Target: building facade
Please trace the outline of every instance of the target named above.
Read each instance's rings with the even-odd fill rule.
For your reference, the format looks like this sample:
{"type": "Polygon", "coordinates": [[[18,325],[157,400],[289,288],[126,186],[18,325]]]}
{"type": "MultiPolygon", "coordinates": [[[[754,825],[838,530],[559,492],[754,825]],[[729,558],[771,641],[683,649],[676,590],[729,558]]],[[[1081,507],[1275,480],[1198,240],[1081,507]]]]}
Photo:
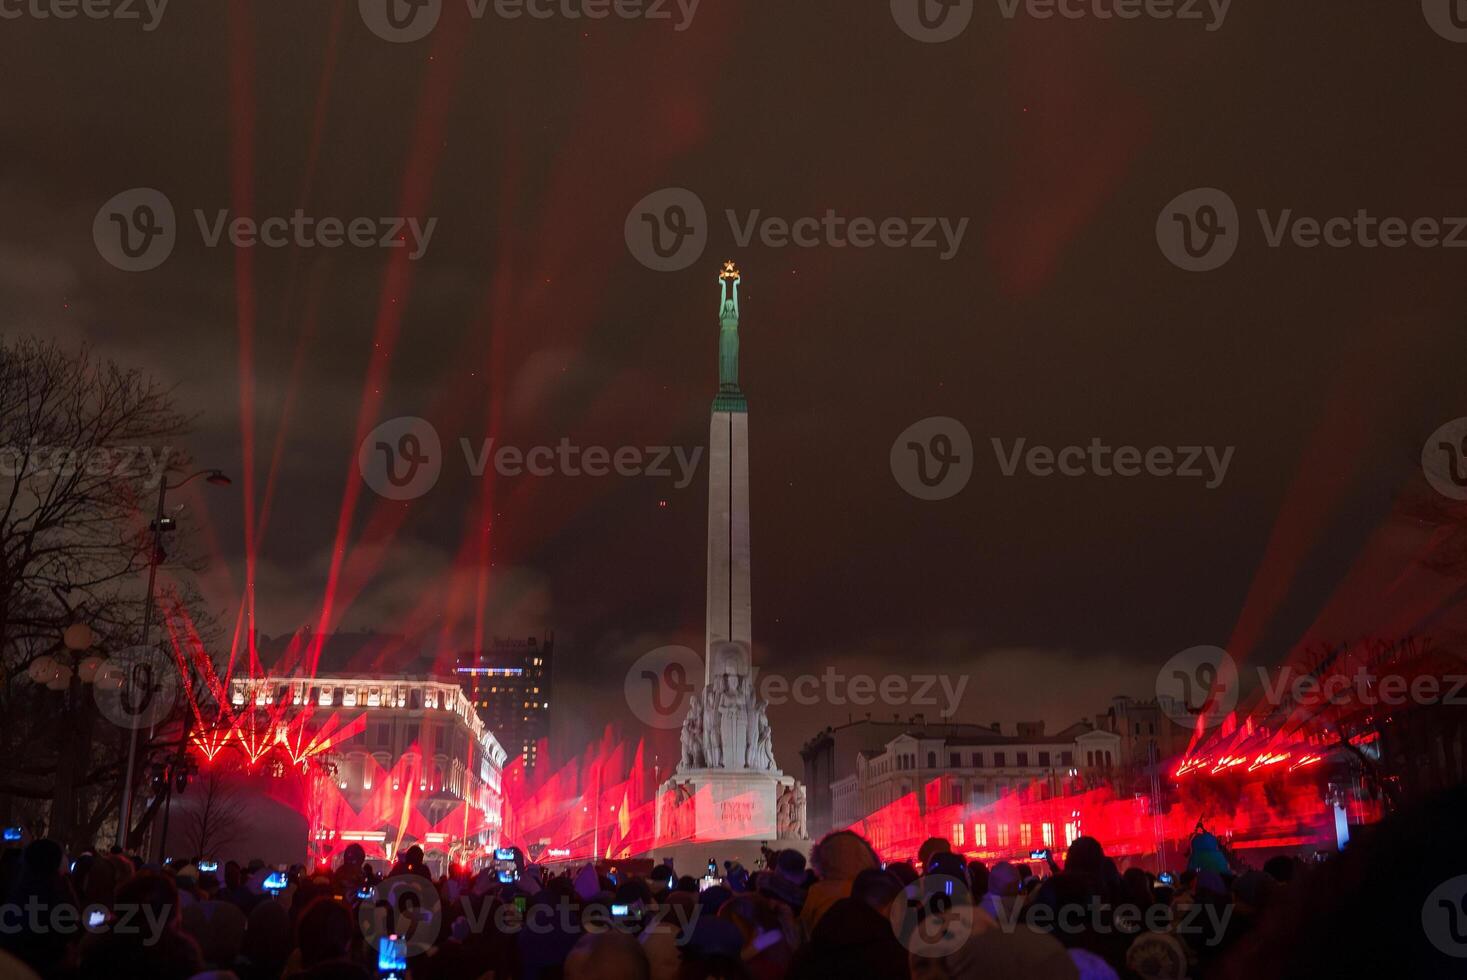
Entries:
{"type": "Polygon", "coordinates": [[[992,734],[997,725],[986,726],[974,723],[929,722],[920,713],[904,720],[894,715],[890,720],[876,720],[870,716],[826,729],[807,741],[800,750],[803,766],[803,777],[807,792],[807,820],[812,840],[836,828],[833,810],[833,786],[856,773],[857,759],[862,753],[879,754],[892,739],[910,730],[920,730],[934,736],[986,737],[992,734]]]}
{"type": "Polygon", "coordinates": [[[547,634],[543,640],[533,636],[523,640],[496,639],[490,649],[462,654],[456,660],[455,673],[466,696],[486,726],[496,734],[511,759],[523,757],[527,769],[533,769],[538,761],[541,743],[549,739],[554,647],[554,634],[547,634]]]}
{"type": "Polygon", "coordinates": [[[231,681],[229,723],[195,735],[195,745],[209,760],[242,758],[241,775],[290,780],[300,788],[291,795],[306,818],[309,840],[306,852],[324,864],[351,842],[363,845],[371,859],[388,862],[413,843],[422,847],[435,874],[445,871],[451,863],[478,864],[500,843],[503,807],[502,771],[507,756],[493,732],[485,725],[459,685],[447,679],[327,676],[237,678],[231,681]]]}
{"type": "Polygon", "coordinates": [[[853,771],[830,784],[831,830],[846,827],[914,794],[920,799],[935,781],[940,787],[935,804],[985,808],[1021,790],[1045,797],[1103,781],[1119,761],[1120,741],[1118,736],[1083,721],[1060,732],[1046,735],[1043,723],[1019,723],[1017,733],[1005,736],[996,726],[943,726],[951,729],[976,727],[977,731],[935,731],[923,728],[905,729],[878,748],[857,751],[853,771]]]}
{"type": "Polygon", "coordinates": [[[1164,696],[1154,699],[1140,699],[1118,696],[1113,698],[1109,710],[1096,716],[1096,726],[1117,734],[1121,738],[1119,762],[1121,766],[1145,769],[1153,759],[1165,760],[1180,756],[1186,752],[1194,733],[1194,724],[1175,721],[1179,718],[1190,718],[1184,705],[1176,699],[1164,696]]]}

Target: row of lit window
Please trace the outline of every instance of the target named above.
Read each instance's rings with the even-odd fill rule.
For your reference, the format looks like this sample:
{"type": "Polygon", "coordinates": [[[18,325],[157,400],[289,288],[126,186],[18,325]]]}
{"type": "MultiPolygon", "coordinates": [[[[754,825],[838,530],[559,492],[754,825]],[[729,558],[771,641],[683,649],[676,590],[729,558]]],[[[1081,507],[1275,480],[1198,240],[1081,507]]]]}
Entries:
{"type": "MultiPolygon", "coordinates": [[[[383,688],[375,687],[361,688],[347,687],[341,690],[341,707],[409,707],[409,694],[405,688],[387,688],[384,696],[383,688]]],[[[314,700],[321,707],[335,706],[335,687],[323,686],[319,688],[296,688],[289,694],[292,706],[301,706],[314,700]]],[[[446,693],[441,700],[439,691],[430,689],[421,692],[422,707],[429,709],[447,708],[451,706],[446,693]]],[[[276,690],[268,686],[261,685],[254,688],[253,700],[256,707],[276,704],[276,690]]],[[[245,705],[247,692],[245,686],[237,685],[232,696],[232,703],[237,706],[245,705]]],[[[412,709],[418,708],[419,692],[413,691],[411,701],[412,709]]],[[[283,702],[289,689],[282,686],[279,690],[279,697],[283,702]]]]}
{"type": "MultiPolygon", "coordinates": [[[[905,770],[918,768],[916,754],[903,753],[895,756],[896,769],[905,770]]],[[[983,752],[976,752],[971,753],[969,766],[976,768],[988,768],[983,752]]],[[[1052,763],[1052,752],[1040,750],[1037,754],[1037,765],[1042,768],[1049,768],[1052,763]]],[[[1007,753],[1000,751],[992,753],[992,768],[1003,768],[1007,766],[1007,753]]],[[[1015,754],[1015,767],[1026,768],[1030,766],[1030,752],[1020,751],[1015,754]]],[[[950,752],[947,765],[951,768],[964,768],[962,753],[958,752],[950,752]]],[[[938,754],[934,751],[929,751],[926,755],[926,768],[935,769],[938,765],[938,754]]],[[[1073,766],[1073,753],[1069,751],[1060,752],[1060,765],[1066,767],[1073,766]]],[[[1092,758],[1097,753],[1091,752],[1092,758]]]]}
{"type": "MultiPolygon", "coordinates": [[[[550,705],[548,701],[540,702],[534,702],[526,701],[522,703],[522,708],[528,709],[533,708],[548,709],[550,705]]],[[[480,701],[476,703],[479,708],[490,708],[496,706],[488,701],[480,701]]],[[[529,715],[522,715],[522,721],[529,721],[529,715]]]]}
{"type": "MultiPolygon", "coordinates": [[[[985,849],[991,845],[988,823],[978,822],[972,825],[972,846],[976,849],[985,849]]],[[[993,847],[1005,848],[1011,845],[1011,831],[1008,823],[994,824],[993,847]]],[[[1034,823],[1025,822],[1019,824],[1019,847],[1030,848],[1034,842],[1034,823]]],[[[1051,822],[1039,823],[1041,840],[1043,848],[1053,848],[1055,844],[1055,825],[1051,822]]],[[[1066,849],[1080,836],[1080,825],[1077,820],[1063,823],[1063,832],[1066,849]]],[[[958,847],[967,847],[967,825],[955,822],[952,826],[951,842],[958,847]]]]}

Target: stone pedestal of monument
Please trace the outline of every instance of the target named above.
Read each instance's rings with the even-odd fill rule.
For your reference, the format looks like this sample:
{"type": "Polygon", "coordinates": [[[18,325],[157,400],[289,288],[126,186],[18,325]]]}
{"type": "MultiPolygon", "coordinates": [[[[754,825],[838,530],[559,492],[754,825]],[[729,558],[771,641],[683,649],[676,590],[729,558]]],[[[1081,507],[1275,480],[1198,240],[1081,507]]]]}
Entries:
{"type": "Polygon", "coordinates": [[[777,771],[690,769],[678,773],[662,785],[657,800],[658,841],[691,842],[722,840],[767,841],[795,836],[797,829],[787,818],[781,826],[780,793],[795,791],[796,779],[777,771]]]}

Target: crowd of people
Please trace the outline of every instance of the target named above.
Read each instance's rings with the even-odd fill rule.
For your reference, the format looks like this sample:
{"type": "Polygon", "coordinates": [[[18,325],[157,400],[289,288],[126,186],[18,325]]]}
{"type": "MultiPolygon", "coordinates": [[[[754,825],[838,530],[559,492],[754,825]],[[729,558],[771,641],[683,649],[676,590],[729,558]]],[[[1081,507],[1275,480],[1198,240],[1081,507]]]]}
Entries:
{"type": "Polygon", "coordinates": [[[156,867],[115,850],[71,856],[45,838],[5,850],[0,865],[0,978],[342,980],[388,977],[416,980],[733,980],[1077,978],[1266,980],[1315,976],[1460,976],[1467,963],[1422,931],[1422,900],[1441,881],[1467,872],[1461,832],[1467,789],[1425,808],[1396,815],[1319,864],[1276,855],[1255,869],[1239,866],[1209,834],[1199,833],[1175,877],[1122,866],[1093,837],[1078,837],[1060,860],[973,862],[936,837],[908,856],[879,855],[859,834],[837,830],[809,850],[766,851],[758,867],[697,868],[697,877],[665,863],[635,876],[603,864],[552,873],[515,855],[514,867],[432,875],[419,848],[408,848],[391,868],[376,869],[354,845],[330,871],[191,861],[156,867]]]}

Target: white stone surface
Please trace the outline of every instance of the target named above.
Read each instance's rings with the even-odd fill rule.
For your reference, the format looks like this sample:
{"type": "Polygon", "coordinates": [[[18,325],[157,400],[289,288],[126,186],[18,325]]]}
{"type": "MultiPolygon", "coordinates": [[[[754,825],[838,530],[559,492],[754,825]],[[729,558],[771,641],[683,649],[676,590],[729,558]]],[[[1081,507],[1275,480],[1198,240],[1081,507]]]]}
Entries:
{"type": "Polygon", "coordinates": [[[705,682],[712,679],[713,655],[721,643],[742,643],[752,650],[751,555],[748,452],[748,418],[745,412],[713,412],[710,424],[707,608],[705,658],[705,682]]]}
{"type": "Polygon", "coordinates": [[[781,788],[796,785],[793,777],[772,773],[705,769],[681,772],[662,786],[658,796],[659,846],[732,840],[772,840],[780,837],[778,822],[778,795],[781,788]],[[667,810],[680,796],[692,804],[683,803],[684,812],[692,815],[691,826],[670,824],[667,810]]]}

